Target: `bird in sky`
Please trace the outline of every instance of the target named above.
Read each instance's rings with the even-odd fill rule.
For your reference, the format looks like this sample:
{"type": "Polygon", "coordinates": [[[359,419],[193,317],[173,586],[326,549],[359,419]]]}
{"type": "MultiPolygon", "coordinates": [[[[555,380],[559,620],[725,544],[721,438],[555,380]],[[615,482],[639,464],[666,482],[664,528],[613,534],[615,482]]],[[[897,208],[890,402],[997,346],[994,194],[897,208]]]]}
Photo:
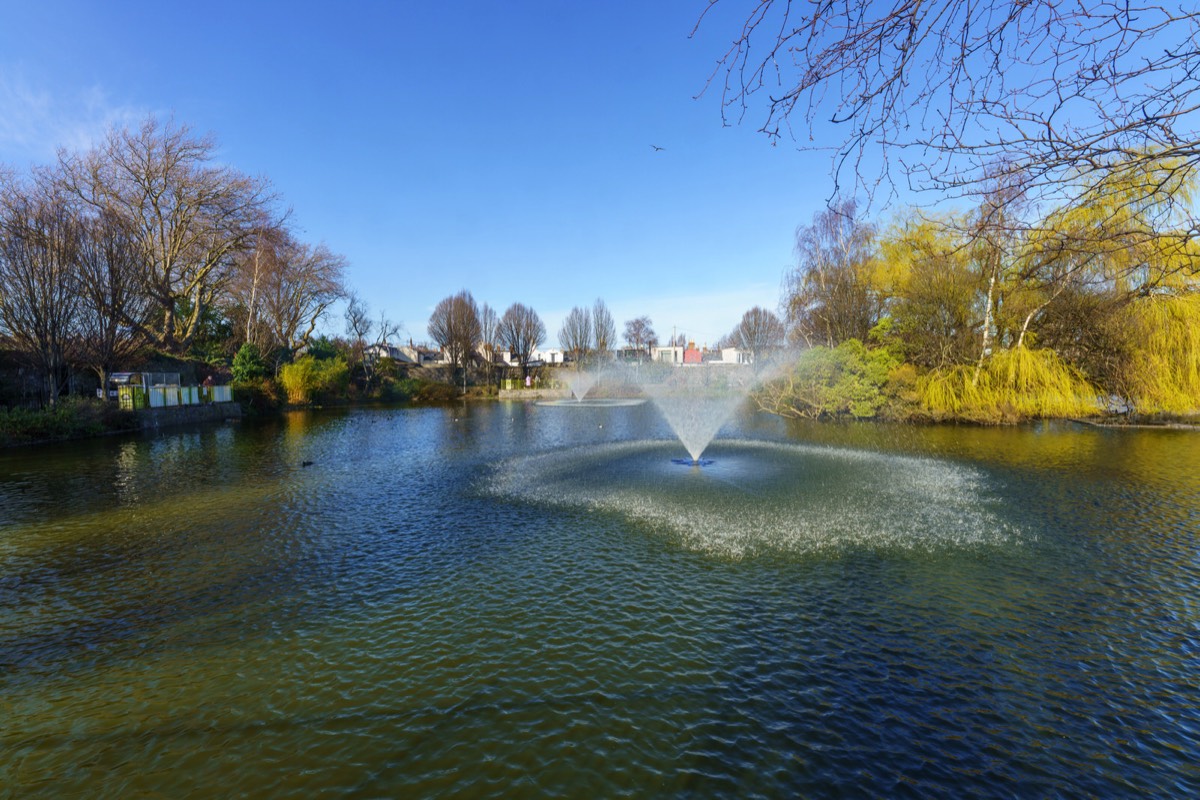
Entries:
{"type": "Polygon", "coordinates": [[[656,151],[663,151],[664,149],[665,148],[655,145],[652,144],[651,147],[656,151]]]}

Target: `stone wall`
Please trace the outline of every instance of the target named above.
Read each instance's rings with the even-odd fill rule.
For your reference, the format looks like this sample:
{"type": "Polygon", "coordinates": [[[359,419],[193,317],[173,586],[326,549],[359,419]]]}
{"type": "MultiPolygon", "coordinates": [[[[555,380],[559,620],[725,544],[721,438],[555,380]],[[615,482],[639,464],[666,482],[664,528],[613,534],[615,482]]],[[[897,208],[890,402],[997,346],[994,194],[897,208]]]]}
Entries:
{"type": "Polygon", "coordinates": [[[201,405],[180,406],[145,409],[137,411],[142,430],[155,430],[175,426],[240,419],[242,415],[240,405],[235,402],[227,402],[201,405]]]}
{"type": "Polygon", "coordinates": [[[556,399],[570,398],[572,395],[569,389],[552,388],[542,389],[528,389],[523,388],[515,390],[499,389],[499,400],[523,400],[556,399]]]}

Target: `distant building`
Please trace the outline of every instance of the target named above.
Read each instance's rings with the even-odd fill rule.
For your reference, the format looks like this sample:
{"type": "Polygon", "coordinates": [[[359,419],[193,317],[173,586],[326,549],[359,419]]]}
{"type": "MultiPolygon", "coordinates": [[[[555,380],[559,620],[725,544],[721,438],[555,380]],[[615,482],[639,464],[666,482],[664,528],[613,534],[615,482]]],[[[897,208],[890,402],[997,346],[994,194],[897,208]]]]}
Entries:
{"type": "Polygon", "coordinates": [[[543,364],[561,364],[565,363],[565,354],[561,349],[555,348],[545,350],[535,350],[532,355],[531,361],[538,361],[543,364]]]}
{"type": "Polygon", "coordinates": [[[364,349],[364,359],[369,363],[373,364],[384,358],[388,358],[401,363],[417,363],[415,359],[404,348],[388,344],[374,344],[364,349]]]}
{"type": "Polygon", "coordinates": [[[438,351],[424,346],[416,345],[397,346],[388,344],[374,344],[364,349],[364,357],[368,362],[373,364],[384,358],[388,358],[400,364],[420,366],[427,366],[436,365],[442,362],[442,354],[438,351]]]}
{"type": "Polygon", "coordinates": [[[685,348],[681,346],[676,346],[659,346],[652,348],[652,358],[655,362],[679,365],[683,363],[683,356],[685,348]]]}
{"type": "MultiPolygon", "coordinates": [[[[528,366],[559,365],[566,363],[565,353],[561,349],[554,348],[546,350],[535,350],[530,354],[528,366]]],[[[514,354],[507,350],[497,351],[496,363],[512,367],[520,367],[520,359],[518,354],[514,354]]]]}
{"type": "Polygon", "coordinates": [[[721,349],[723,363],[727,363],[741,365],[753,364],[753,353],[747,350],[743,350],[735,347],[729,347],[721,349]]]}
{"type": "Polygon", "coordinates": [[[653,360],[662,363],[684,366],[705,364],[722,365],[741,365],[753,363],[752,353],[731,347],[719,349],[698,348],[693,341],[685,345],[655,347],[652,351],[653,360]]]}
{"type": "Polygon", "coordinates": [[[647,352],[646,348],[639,348],[626,346],[615,351],[616,360],[623,362],[638,362],[647,360],[651,357],[647,352]]]}

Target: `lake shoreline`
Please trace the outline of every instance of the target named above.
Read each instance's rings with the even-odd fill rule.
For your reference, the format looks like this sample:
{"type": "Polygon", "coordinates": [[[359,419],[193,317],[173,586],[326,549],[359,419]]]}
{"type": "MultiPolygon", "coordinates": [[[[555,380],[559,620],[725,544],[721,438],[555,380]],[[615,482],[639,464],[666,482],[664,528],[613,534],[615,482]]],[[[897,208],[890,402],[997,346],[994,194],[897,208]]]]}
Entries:
{"type": "MultiPolygon", "coordinates": [[[[396,403],[376,402],[326,403],[284,406],[272,411],[249,411],[238,402],[220,404],[221,408],[200,417],[189,415],[187,419],[167,420],[162,412],[172,412],[178,409],[153,409],[140,412],[135,425],[123,418],[110,428],[23,440],[0,437],[0,450],[88,440],[111,435],[147,433],[184,426],[276,417],[292,411],[340,409],[410,407],[436,407],[448,403],[418,402],[409,400],[396,403]],[[143,414],[154,414],[153,418],[142,418],[143,414]]],[[[1109,414],[1092,417],[1073,416],[1008,419],[993,423],[984,423],[976,420],[948,418],[937,419],[923,418],[896,421],[878,418],[854,419],[838,416],[818,417],[809,421],[825,424],[856,422],[899,424],[916,427],[961,426],[986,428],[999,427],[1014,427],[1039,422],[1067,422],[1102,429],[1200,431],[1200,420],[1175,416],[1160,418],[1149,415],[1142,417],[1119,414],[1109,414]]],[[[450,403],[503,402],[531,402],[569,397],[571,391],[562,389],[519,389],[500,391],[498,395],[465,395],[450,403]]],[[[788,417],[763,410],[784,419],[788,417]]]]}

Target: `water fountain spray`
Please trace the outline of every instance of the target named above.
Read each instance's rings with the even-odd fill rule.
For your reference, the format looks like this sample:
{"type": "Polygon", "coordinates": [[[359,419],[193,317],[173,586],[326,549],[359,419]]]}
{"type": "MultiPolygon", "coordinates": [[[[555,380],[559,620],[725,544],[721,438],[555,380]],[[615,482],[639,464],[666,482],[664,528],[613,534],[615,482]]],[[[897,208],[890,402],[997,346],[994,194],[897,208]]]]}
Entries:
{"type": "Polygon", "coordinates": [[[654,365],[639,370],[636,383],[661,411],[671,428],[690,455],[690,459],[677,459],[676,462],[693,466],[704,466],[712,463],[712,459],[703,459],[701,455],[724,424],[757,383],[753,369],[743,365],[685,365],[684,366],[654,365]]]}

